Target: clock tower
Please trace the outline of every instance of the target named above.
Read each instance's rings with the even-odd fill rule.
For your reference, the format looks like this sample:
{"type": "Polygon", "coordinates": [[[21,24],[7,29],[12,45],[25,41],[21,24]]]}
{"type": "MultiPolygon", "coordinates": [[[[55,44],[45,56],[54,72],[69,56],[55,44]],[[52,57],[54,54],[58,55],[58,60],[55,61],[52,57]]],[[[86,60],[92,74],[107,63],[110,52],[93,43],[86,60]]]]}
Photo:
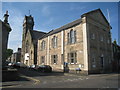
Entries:
{"type": "Polygon", "coordinates": [[[24,62],[25,58],[26,51],[27,53],[29,52],[25,50],[28,48],[27,45],[27,41],[30,41],[28,40],[27,40],[27,36],[28,30],[33,30],[34,24],[34,20],[32,16],[31,15],[27,16],[25,15],[23,23],[23,28],[22,41],[22,50],[21,55],[22,53],[21,58],[22,62],[24,62]]]}
{"type": "Polygon", "coordinates": [[[26,34],[28,30],[33,30],[34,22],[34,20],[32,16],[31,15],[29,16],[25,16],[23,23],[23,29],[24,39],[26,36],[26,34]]]}

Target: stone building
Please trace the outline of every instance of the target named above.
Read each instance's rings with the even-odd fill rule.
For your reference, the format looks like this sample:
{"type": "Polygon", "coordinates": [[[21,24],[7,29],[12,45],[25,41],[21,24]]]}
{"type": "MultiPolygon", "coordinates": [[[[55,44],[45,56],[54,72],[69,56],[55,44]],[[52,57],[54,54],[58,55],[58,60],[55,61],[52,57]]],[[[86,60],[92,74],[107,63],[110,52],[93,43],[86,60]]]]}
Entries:
{"type": "Polygon", "coordinates": [[[120,72],[120,47],[116,42],[115,40],[112,44],[113,49],[112,47],[113,51],[113,59],[112,63],[113,69],[112,67],[113,72],[120,72]]]}
{"type": "Polygon", "coordinates": [[[82,15],[81,14],[81,18],[67,24],[61,27],[51,31],[40,37],[38,41],[37,56],[37,63],[38,65],[42,65],[43,64],[52,66],[53,70],[63,70],[65,65],[67,64],[69,71],[75,71],[76,68],[80,68],[82,72],[87,74],[92,73],[103,73],[107,71],[111,71],[111,62],[113,58],[112,55],[111,32],[110,34],[111,27],[109,23],[105,17],[100,9],[96,9],[96,10],[91,11],[82,15]]]}
{"type": "Polygon", "coordinates": [[[37,64],[37,44],[38,40],[41,36],[45,34],[44,32],[40,32],[40,31],[33,30],[34,24],[34,20],[32,16],[31,15],[29,16],[25,16],[23,24],[23,33],[22,37],[23,35],[22,40],[22,45],[21,58],[21,62],[29,66],[29,65],[36,64],[37,64]]]}
{"type": "Polygon", "coordinates": [[[21,60],[21,48],[18,48],[17,52],[13,53],[8,59],[8,61],[16,63],[14,62],[20,62],[21,60]]]}
{"type": "Polygon", "coordinates": [[[5,15],[4,13],[4,21],[1,21],[0,19],[0,36],[2,36],[0,42],[1,40],[1,45],[0,46],[3,46],[1,47],[2,51],[1,49],[2,55],[2,59],[1,57],[2,62],[1,60],[3,67],[7,58],[6,55],[7,46],[8,44],[9,32],[12,30],[8,22],[8,16],[9,18],[8,12],[7,10],[5,15]]]}

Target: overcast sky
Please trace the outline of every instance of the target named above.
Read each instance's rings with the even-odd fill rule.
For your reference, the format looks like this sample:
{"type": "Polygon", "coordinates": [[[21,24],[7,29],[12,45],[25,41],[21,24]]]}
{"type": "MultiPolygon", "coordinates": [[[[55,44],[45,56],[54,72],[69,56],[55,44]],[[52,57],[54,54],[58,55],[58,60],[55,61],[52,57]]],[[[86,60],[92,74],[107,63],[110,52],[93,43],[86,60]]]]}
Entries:
{"type": "Polygon", "coordinates": [[[112,27],[112,31],[111,29],[112,35],[112,40],[116,39],[117,41],[118,39],[118,3],[116,2],[96,2],[75,2],[77,3],[71,2],[34,2],[3,2],[2,5],[2,15],[0,18],[1,19],[3,20],[3,16],[7,9],[9,13],[9,22],[12,29],[9,36],[8,48],[10,48],[14,50],[14,53],[17,49],[17,48],[22,46],[22,36],[23,26],[22,28],[23,20],[25,15],[29,15],[29,11],[30,9],[30,13],[34,18],[34,23],[35,21],[34,30],[36,30],[46,32],[47,32],[53,29],[59,28],[59,27],[68,23],[74,20],[79,19],[81,15],[92,10],[94,10],[100,8],[107,19],[108,19],[108,16],[107,9],[109,10],[110,18],[110,23],[112,27]]]}

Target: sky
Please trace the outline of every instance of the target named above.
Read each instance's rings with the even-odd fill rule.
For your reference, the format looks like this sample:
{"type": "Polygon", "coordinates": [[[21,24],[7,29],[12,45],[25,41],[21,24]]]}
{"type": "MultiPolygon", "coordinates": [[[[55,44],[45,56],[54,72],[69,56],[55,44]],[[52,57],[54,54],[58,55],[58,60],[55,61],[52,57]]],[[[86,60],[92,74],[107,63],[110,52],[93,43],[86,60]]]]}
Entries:
{"type": "Polygon", "coordinates": [[[2,14],[0,17],[0,19],[4,20],[3,15],[5,14],[6,10],[8,10],[9,16],[9,23],[12,29],[12,30],[9,35],[8,46],[8,48],[10,48],[14,50],[14,52],[16,52],[18,47],[21,47],[22,45],[22,43],[23,21],[25,15],[29,15],[29,11],[30,9],[30,13],[34,18],[34,23],[35,21],[34,30],[36,30],[45,32],[49,32],[50,30],[58,28],[77,19],[79,19],[81,15],[87,12],[100,8],[107,19],[108,19],[108,16],[107,9],[109,10],[110,20],[110,24],[112,27],[111,34],[112,32],[112,40],[115,40],[115,38],[118,42],[118,3],[116,2],[2,2],[2,14]]]}

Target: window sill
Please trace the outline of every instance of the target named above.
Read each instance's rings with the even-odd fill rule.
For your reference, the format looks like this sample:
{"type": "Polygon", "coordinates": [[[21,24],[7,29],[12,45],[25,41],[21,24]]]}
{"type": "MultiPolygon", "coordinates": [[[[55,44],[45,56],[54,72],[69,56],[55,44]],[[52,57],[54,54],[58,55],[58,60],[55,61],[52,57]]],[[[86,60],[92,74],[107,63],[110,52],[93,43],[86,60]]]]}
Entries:
{"type": "Polygon", "coordinates": [[[76,42],[72,43],[67,43],[67,45],[70,45],[78,43],[76,42]]]}
{"type": "Polygon", "coordinates": [[[74,64],[76,63],[69,63],[73,65],[74,64]]]}

